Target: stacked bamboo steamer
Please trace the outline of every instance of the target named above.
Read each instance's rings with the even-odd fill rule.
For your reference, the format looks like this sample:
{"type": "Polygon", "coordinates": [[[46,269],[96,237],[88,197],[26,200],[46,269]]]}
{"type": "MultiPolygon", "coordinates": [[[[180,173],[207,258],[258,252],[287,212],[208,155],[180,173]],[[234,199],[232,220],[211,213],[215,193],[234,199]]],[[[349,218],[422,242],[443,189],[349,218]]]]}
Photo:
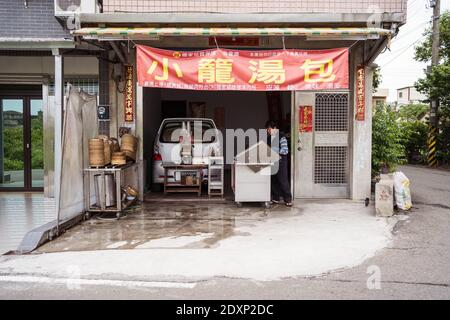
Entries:
{"type": "Polygon", "coordinates": [[[105,160],[104,143],[103,139],[96,138],[94,139],[89,139],[89,162],[90,166],[104,166],[105,164],[105,160]]]}
{"type": "Polygon", "coordinates": [[[133,160],[136,160],[137,138],[130,134],[124,134],[122,137],[122,143],[120,147],[118,140],[114,138],[108,138],[107,136],[101,135],[93,139],[89,139],[89,163],[91,167],[99,167],[107,165],[111,163],[113,165],[124,165],[127,161],[127,157],[133,160]]]}
{"type": "Polygon", "coordinates": [[[111,161],[111,149],[109,140],[108,136],[104,135],[99,135],[98,138],[103,140],[104,148],[104,165],[106,165],[110,163],[111,161]]]}
{"type": "Polygon", "coordinates": [[[114,165],[122,165],[126,164],[126,157],[125,152],[113,152],[112,155],[111,160],[111,164],[114,165]]]}
{"type": "Polygon", "coordinates": [[[136,160],[137,141],[136,137],[130,134],[124,134],[121,139],[121,151],[125,153],[126,157],[133,159],[131,160],[136,160]]]}

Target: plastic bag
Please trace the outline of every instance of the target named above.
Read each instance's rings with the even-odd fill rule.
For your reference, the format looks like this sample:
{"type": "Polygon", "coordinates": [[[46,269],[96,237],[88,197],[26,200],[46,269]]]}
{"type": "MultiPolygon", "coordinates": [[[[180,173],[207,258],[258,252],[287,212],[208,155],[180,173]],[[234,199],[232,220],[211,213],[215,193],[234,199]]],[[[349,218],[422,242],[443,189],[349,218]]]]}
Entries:
{"type": "Polygon", "coordinates": [[[410,187],[410,181],[403,172],[394,172],[394,188],[395,202],[398,208],[402,210],[409,210],[412,206],[410,187]]]}

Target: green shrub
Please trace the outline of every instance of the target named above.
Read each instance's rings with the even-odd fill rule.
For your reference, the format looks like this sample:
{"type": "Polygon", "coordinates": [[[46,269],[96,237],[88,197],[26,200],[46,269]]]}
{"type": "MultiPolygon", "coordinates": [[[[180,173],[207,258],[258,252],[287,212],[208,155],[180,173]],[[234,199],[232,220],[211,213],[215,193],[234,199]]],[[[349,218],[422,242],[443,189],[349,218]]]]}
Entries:
{"type": "Polygon", "coordinates": [[[445,118],[441,117],[441,122],[440,129],[438,137],[437,146],[436,157],[438,160],[440,164],[450,164],[450,116],[449,118],[445,118]]]}
{"type": "Polygon", "coordinates": [[[372,176],[376,176],[381,172],[390,172],[395,171],[397,165],[402,164],[406,162],[404,142],[400,125],[397,121],[397,113],[386,106],[378,106],[373,117],[372,140],[372,176]]]}

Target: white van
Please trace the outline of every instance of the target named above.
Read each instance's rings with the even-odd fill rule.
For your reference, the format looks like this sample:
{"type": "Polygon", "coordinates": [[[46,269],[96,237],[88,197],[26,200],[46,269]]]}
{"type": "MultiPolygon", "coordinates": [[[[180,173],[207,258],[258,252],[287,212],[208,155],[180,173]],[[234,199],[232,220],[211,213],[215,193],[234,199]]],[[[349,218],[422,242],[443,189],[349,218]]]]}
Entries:
{"type": "MultiPolygon", "coordinates": [[[[163,163],[181,163],[181,143],[180,143],[182,128],[190,128],[191,141],[192,147],[192,164],[208,164],[208,158],[212,152],[217,156],[222,155],[222,147],[217,128],[213,120],[204,118],[167,118],[162,121],[155,140],[153,158],[153,184],[160,184],[164,182],[164,174],[163,163]]],[[[173,170],[169,170],[167,180],[171,182],[175,181],[176,174],[173,170]]],[[[203,169],[203,182],[206,183],[208,179],[208,169],[203,169]]]]}

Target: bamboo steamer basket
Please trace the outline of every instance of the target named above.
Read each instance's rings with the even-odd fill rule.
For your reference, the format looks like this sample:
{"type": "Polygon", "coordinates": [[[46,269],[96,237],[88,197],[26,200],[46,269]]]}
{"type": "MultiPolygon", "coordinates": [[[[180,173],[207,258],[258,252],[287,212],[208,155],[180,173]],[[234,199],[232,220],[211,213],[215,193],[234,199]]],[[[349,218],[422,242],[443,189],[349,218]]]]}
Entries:
{"type": "Polygon", "coordinates": [[[106,135],[100,135],[97,137],[103,141],[104,149],[104,164],[106,165],[111,163],[111,149],[109,139],[106,135]]]}
{"type": "Polygon", "coordinates": [[[126,156],[134,160],[136,160],[137,141],[136,137],[130,134],[125,134],[122,136],[121,143],[121,152],[125,152],[126,156]]]}
{"type": "Polygon", "coordinates": [[[104,141],[101,139],[89,139],[89,162],[90,166],[104,166],[105,164],[105,160],[104,141]]]}
{"type": "Polygon", "coordinates": [[[90,148],[94,148],[95,149],[97,147],[103,147],[103,140],[99,138],[91,138],[93,139],[89,139],[89,146],[90,148]]]}
{"type": "Polygon", "coordinates": [[[113,152],[112,155],[111,160],[111,164],[114,165],[122,165],[126,164],[126,157],[125,152],[113,152]]]}

